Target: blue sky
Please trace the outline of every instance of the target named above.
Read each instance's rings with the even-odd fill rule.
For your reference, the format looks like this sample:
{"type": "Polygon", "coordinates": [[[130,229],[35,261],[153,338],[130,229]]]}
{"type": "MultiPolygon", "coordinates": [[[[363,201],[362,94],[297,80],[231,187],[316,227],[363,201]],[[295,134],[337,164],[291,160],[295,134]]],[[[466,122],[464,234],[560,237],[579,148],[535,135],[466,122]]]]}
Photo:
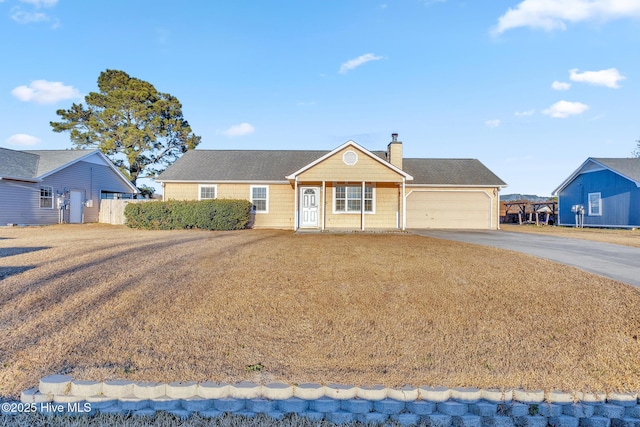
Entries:
{"type": "Polygon", "coordinates": [[[406,157],[478,158],[510,185],[502,192],[548,195],[588,157],[630,157],[640,133],[640,0],[498,0],[488,1],[430,0],[366,1],[362,0],[242,1],[0,0],[0,146],[13,149],[60,149],[72,147],[67,134],[52,133],[49,122],[58,118],[54,111],[82,101],[85,94],[97,90],[97,77],[104,69],[119,69],[177,97],[194,132],[202,137],[201,149],[332,149],[351,139],[372,150],[384,150],[392,132],[398,132],[406,157]]]}

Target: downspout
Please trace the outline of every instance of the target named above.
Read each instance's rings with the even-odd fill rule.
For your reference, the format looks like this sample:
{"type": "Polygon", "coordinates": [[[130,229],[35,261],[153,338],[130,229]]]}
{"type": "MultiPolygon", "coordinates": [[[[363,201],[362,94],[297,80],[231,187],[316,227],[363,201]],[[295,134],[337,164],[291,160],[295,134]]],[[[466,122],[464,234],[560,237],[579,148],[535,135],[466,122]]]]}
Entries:
{"type": "Polygon", "coordinates": [[[297,175],[294,180],[294,231],[297,231],[298,227],[298,180],[297,175]]]}
{"type": "Polygon", "coordinates": [[[404,176],[402,179],[402,231],[406,231],[406,179],[404,176]]]}
{"type": "Polygon", "coordinates": [[[401,204],[402,206],[401,198],[402,198],[400,186],[398,186],[398,190],[396,208],[396,228],[400,229],[401,227],[400,218],[401,204]]]}
{"type": "MultiPolygon", "coordinates": [[[[490,204],[490,215],[489,230],[492,230],[493,228],[493,222],[495,206],[495,202],[491,203],[490,204]]],[[[494,189],[493,195],[496,196],[496,193],[494,189]]]]}
{"type": "Polygon", "coordinates": [[[500,197],[499,195],[500,191],[500,187],[497,187],[496,199],[498,200],[496,201],[497,207],[497,213],[498,211],[497,218],[497,230],[500,230],[500,197]]]}
{"type": "Polygon", "coordinates": [[[90,167],[90,193],[89,197],[92,201],[93,199],[93,167],[90,167]]]}

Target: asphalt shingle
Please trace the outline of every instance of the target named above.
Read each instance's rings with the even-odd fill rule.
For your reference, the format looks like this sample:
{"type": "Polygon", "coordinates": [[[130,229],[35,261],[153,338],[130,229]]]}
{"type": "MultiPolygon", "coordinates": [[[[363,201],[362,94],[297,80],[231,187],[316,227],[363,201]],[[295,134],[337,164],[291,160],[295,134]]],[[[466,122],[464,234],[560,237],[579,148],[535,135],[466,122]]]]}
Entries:
{"type": "Polygon", "coordinates": [[[0,148],[0,177],[5,177],[23,179],[37,179],[55,170],[89,154],[98,150],[24,150],[22,151],[0,148]]]}
{"type": "Polygon", "coordinates": [[[36,177],[37,173],[39,157],[37,155],[19,151],[2,148],[0,148],[0,177],[8,177],[15,178],[32,179],[36,177]]]}
{"type": "MultiPolygon", "coordinates": [[[[158,177],[158,181],[286,181],[285,177],[309,164],[328,153],[330,151],[300,150],[191,150],[186,153],[158,177]]],[[[501,186],[506,184],[476,159],[420,159],[411,158],[403,160],[403,170],[414,177],[410,184],[452,185],[480,185],[501,186]]],[[[385,151],[374,151],[373,154],[385,160],[385,151]]]]}
{"type": "Polygon", "coordinates": [[[640,182],[640,158],[593,158],[593,160],[618,173],[636,182],[640,182]]]}
{"type": "Polygon", "coordinates": [[[38,166],[36,176],[40,177],[61,167],[98,150],[26,150],[22,152],[37,155],[39,158],[38,166]]]}

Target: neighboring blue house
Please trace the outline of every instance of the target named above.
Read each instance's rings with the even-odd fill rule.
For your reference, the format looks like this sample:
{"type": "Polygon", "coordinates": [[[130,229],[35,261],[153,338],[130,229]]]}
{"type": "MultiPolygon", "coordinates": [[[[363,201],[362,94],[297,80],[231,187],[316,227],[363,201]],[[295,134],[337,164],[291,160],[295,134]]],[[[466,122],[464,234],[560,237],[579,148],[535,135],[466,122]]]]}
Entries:
{"type": "Polygon", "coordinates": [[[139,191],[127,180],[107,157],[97,150],[43,150],[21,151],[0,148],[0,226],[11,224],[38,225],[45,224],[97,222],[99,216],[100,200],[110,198],[131,198],[139,191]]]}
{"type": "Polygon", "coordinates": [[[623,228],[640,227],[640,158],[588,158],[581,166],[558,187],[554,190],[553,194],[558,196],[558,204],[559,225],[576,225],[575,207],[582,207],[584,214],[583,226],[588,227],[618,227],[623,228]]]}

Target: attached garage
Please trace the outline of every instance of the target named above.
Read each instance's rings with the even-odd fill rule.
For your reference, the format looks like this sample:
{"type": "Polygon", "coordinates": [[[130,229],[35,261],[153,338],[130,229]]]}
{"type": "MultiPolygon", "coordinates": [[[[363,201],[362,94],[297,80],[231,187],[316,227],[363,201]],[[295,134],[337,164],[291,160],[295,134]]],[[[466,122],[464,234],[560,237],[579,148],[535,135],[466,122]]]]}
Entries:
{"type": "Polygon", "coordinates": [[[412,190],[407,195],[406,202],[407,228],[439,228],[444,229],[448,228],[465,229],[490,229],[495,228],[492,223],[492,206],[493,198],[484,190],[412,190]]]}

